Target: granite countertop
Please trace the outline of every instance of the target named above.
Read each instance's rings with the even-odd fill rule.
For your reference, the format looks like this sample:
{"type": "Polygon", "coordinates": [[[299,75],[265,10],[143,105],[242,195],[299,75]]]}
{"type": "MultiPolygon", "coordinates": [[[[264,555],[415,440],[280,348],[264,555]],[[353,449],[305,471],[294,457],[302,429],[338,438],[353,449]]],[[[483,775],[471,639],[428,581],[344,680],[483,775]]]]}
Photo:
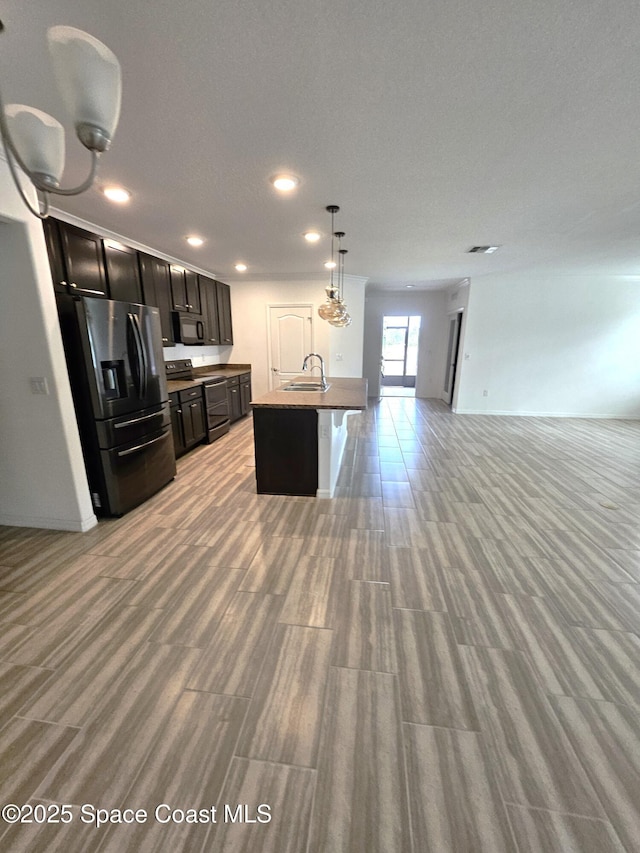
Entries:
{"type": "MultiPolygon", "coordinates": [[[[327,377],[327,382],[330,386],[326,392],[314,391],[292,391],[272,390],[250,403],[253,408],[308,409],[349,410],[362,410],[367,408],[367,393],[368,385],[366,379],[345,377],[327,377]]],[[[308,376],[301,376],[292,381],[308,381],[308,376]]]]}
{"type": "Polygon", "coordinates": [[[251,364],[240,365],[211,365],[200,367],[194,369],[194,376],[195,380],[216,376],[224,378],[230,378],[242,375],[251,372],[251,364]]]}
{"type": "Polygon", "coordinates": [[[209,365],[194,369],[194,378],[190,380],[188,379],[168,379],[167,384],[169,393],[181,391],[199,386],[208,378],[214,377],[226,379],[246,374],[251,372],[251,365],[209,365]]]}

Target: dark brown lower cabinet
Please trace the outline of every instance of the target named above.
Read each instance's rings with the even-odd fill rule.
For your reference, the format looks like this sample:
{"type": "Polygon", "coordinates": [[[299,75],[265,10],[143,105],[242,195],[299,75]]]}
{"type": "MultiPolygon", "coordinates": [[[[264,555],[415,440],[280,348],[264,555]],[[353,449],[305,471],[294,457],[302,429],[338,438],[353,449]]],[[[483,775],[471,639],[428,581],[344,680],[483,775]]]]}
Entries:
{"type": "Polygon", "coordinates": [[[239,377],[240,403],[240,413],[242,417],[250,413],[251,406],[250,408],[251,394],[251,374],[244,374],[239,377]]]}
{"type": "Polygon", "coordinates": [[[318,488],[318,415],[316,409],[276,409],[259,407],[253,409],[257,492],[261,494],[271,494],[315,496],[318,488]]]}
{"type": "Polygon", "coordinates": [[[176,458],[197,444],[203,441],[206,435],[206,416],[201,385],[196,389],[192,389],[170,393],[170,405],[174,446],[176,458]]]}
{"type": "Polygon", "coordinates": [[[242,415],[240,389],[238,376],[235,376],[227,378],[227,390],[229,413],[231,423],[237,421],[242,415]]]}

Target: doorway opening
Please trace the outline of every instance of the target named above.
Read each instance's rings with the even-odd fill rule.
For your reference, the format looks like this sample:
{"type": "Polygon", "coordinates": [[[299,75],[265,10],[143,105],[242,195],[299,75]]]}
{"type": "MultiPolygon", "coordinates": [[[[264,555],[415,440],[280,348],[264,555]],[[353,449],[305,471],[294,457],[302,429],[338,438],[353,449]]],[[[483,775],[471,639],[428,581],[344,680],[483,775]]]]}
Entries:
{"type": "Polygon", "coordinates": [[[383,331],[381,365],[381,396],[415,396],[415,389],[418,359],[419,336],[421,319],[419,315],[383,316],[383,331]]]}
{"type": "Polygon", "coordinates": [[[462,320],[463,313],[460,311],[450,318],[450,324],[448,346],[443,398],[445,402],[452,406],[456,384],[461,336],[462,320]]]}

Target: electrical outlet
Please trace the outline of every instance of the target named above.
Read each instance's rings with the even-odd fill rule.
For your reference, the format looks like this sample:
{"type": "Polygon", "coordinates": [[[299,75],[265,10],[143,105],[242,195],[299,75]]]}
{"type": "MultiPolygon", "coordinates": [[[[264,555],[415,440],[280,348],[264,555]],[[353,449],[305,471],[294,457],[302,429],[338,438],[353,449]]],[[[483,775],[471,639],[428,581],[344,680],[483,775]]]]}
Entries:
{"type": "Polygon", "coordinates": [[[29,381],[32,394],[39,395],[48,395],[49,393],[48,385],[47,381],[45,377],[31,377],[29,381]]]}
{"type": "Polygon", "coordinates": [[[319,432],[320,434],[320,438],[324,439],[328,439],[330,438],[330,434],[329,427],[325,425],[321,425],[320,428],[319,432]]]}
{"type": "Polygon", "coordinates": [[[341,361],[343,360],[343,356],[341,353],[337,353],[335,357],[336,359],[336,361],[341,361]]]}
{"type": "Polygon", "coordinates": [[[484,391],[483,389],[483,397],[487,397],[489,392],[485,389],[484,391]]]}

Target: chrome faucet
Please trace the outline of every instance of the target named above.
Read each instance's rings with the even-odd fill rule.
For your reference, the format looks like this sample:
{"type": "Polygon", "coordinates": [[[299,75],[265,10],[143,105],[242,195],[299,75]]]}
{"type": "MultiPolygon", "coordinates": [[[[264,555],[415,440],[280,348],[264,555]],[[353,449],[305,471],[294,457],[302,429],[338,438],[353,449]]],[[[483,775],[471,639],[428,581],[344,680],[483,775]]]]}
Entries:
{"type": "Polygon", "coordinates": [[[324,391],[327,387],[324,362],[322,356],[316,353],[309,353],[304,359],[302,370],[312,372],[314,367],[320,368],[321,376],[321,386],[324,391]],[[317,358],[321,364],[315,364],[308,368],[308,363],[311,358],[317,358]]]}

